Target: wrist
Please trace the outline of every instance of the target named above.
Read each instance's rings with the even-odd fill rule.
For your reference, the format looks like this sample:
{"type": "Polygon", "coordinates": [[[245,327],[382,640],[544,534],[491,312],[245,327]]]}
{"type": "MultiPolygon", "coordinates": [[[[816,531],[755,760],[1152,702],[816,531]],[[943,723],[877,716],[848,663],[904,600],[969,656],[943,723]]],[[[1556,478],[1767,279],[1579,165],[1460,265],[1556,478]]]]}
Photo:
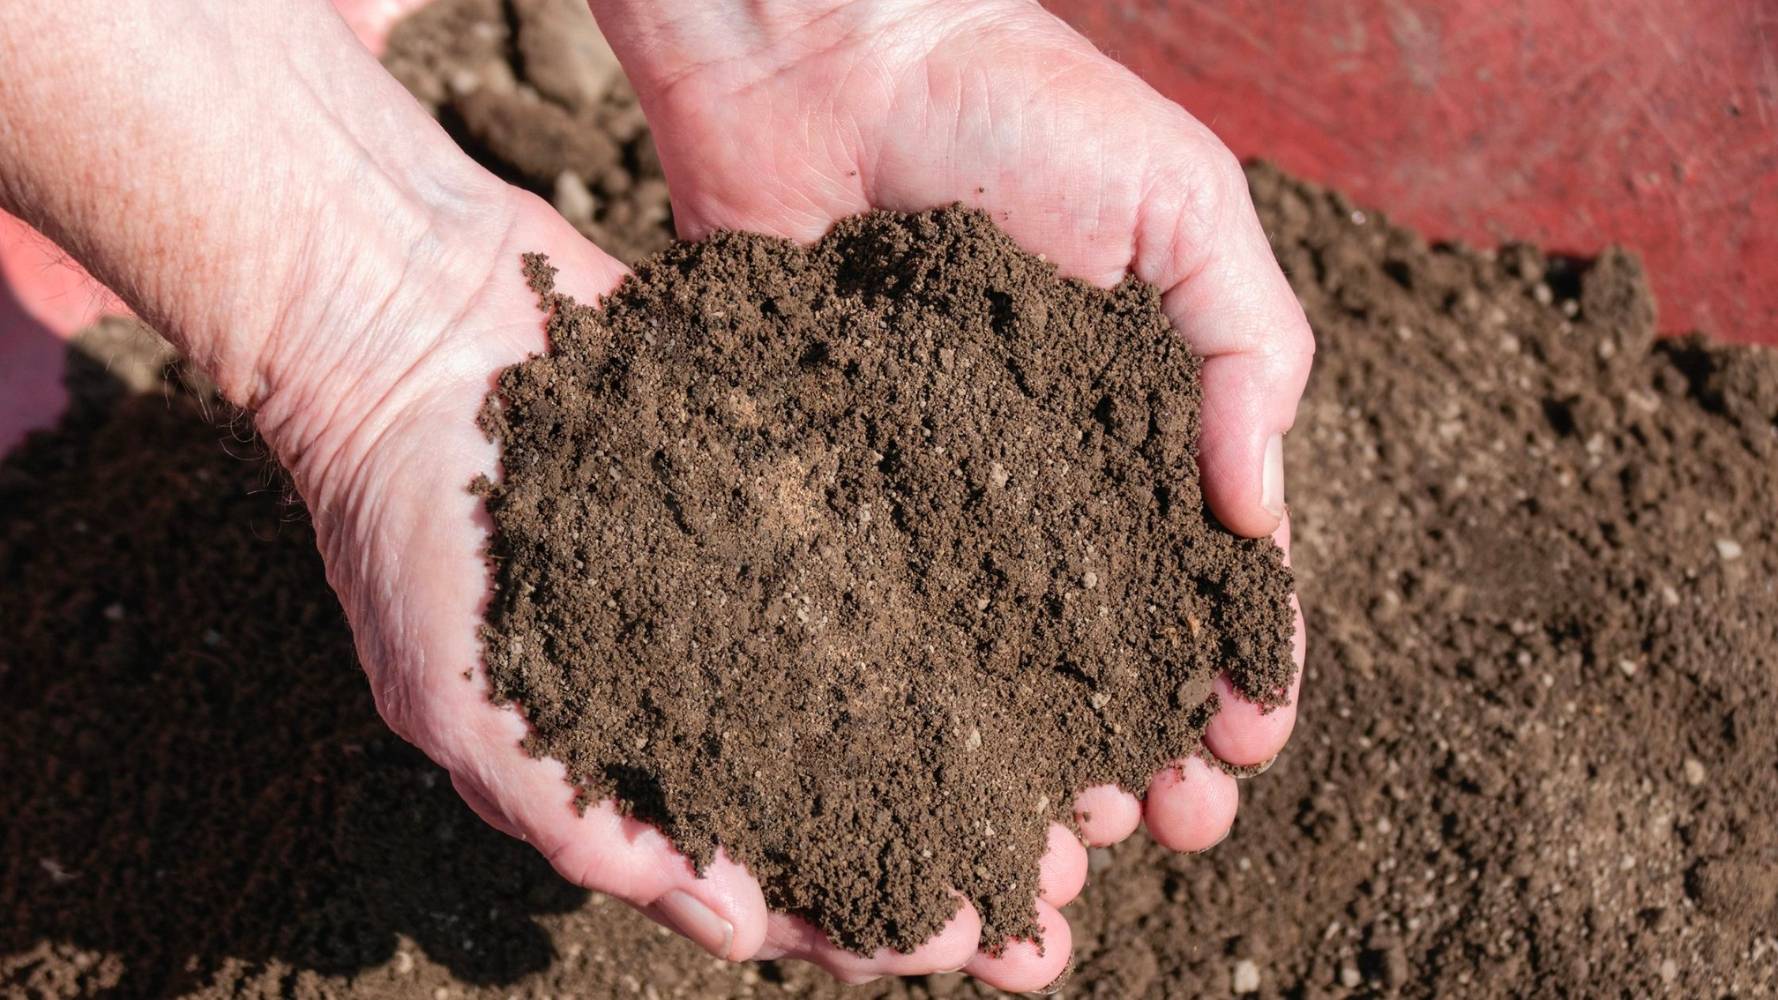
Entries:
{"type": "Polygon", "coordinates": [[[264,0],[217,5],[156,0],[23,0],[0,11],[0,122],[0,201],[57,242],[211,377],[228,400],[253,412],[265,438],[304,483],[306,467],[332,465],[343,425],[366,419],[402,371],[417,364],[443,331],[424,329],[426,297],[482,280],[488,261],[467,259],[455,236],[500,228],[504,186],[472,164],[363,49],[326,5],[283,5],[264,0]]]}
{"type": "MultiPolygon", "coordinates": [[[[412,193],[384,206],[381,220],[343,218],[318,227],[308,235],[293,281],[278,299],[286,305],[274,326],[268,327],[252,370],[256,392],[248,405],[259,433],[289,472],[312,510],[327,507],[354,489],[353,478],[374,460],[371,452],[392,427],[430,404],[432,396],[456,381],[476,381],[484,392],[487,373],[471,363],[482,343],[461,322],[497,266],[516,266],[516,252],[502,252],[518,209],[514,191],[487,175],[477,194],[452,195],[432,204],[412,193]]],[[[355,211],[376,211],[362,204],[355,211]]]]}

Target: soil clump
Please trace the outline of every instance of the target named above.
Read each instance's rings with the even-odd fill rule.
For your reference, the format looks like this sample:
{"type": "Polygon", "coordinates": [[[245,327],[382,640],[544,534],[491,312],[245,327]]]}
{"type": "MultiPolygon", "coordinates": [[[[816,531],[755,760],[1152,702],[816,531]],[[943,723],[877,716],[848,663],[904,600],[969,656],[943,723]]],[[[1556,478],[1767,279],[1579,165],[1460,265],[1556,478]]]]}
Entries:
{"type": "Polygon", "coordinates": [[[585,236],[619,259],[630,263],[665,247],[672,239],[671,209],[664,174],[636,96],[582,0],[451,0],[422,8],[392,29],[383,63],[468,151],[495,173],[546,198],[585,236]]]}
{"type": "Polygon", "coordinates": [[[502,480],[478,485],[492,515],[495,582],[483,649],[496,698],[518,703],[533,727],[526,748],[563,761],[585,800],[607,799],[656,825],[700,865],[720,846],[758,877],[773,908],[803,916],[848,950],[915,949],[955,914],[958,892],[982,914],[984,946],[1034,934],[1038,867],[1051,821],[1070,822],[1077,791],[1112,782],[1141,795],[1156,770],[1200,752],[1219,671],[1252,700],[1275,705],[1292,679],[1290,577],[1272,541],[1239,539],[1210,520],[1197,483],[1198,363],[1169,325],[1156,290],[1131,279],[1110,291],[1058,278],[1052,265],[1019,249],[984,214],[958,207],[914,215],[877,212],[843,221],[814,246],[729,232],[649,258],[595,310],[553,291],[547,263],[528,262],[549,318],[550,353],[503,372],[482,423],[501,446],[502,480]]]}

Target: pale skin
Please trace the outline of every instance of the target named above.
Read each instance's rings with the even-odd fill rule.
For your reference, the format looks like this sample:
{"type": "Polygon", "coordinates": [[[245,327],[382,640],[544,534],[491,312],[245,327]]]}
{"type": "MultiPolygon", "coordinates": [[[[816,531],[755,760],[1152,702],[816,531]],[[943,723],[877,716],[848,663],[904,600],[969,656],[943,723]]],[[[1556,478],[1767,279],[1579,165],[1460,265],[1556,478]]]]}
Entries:
{"type": "MultiPolygon", "coordinates": [[[[978,918],[967,904],[941,933],[911,954],[849,955],[795,918],[770,912],[746,868],[722,856],[699,877],[657,832],[602,805],[576,813],[560,764],[524,755],[520,714],[488,703],[474,630],[488,587],[478,554],[486,518],[464,486],[498,462],[473,420],[496,371],[548,346],[517,262],[522,251],[547,252],[567,293],[592,301],[625,273],[533,196],[507,186],[467,159],[354,39],[354,29],[372,45],[412,0],[307,0],[12,0],[0,19],[0,206],[40,229],[211,374],[293,472],[384,720],[447,769],[462,796],[489,823],[536,846],[567,879],[622,899],[724,959],[801,957],[847,981],[960,969],[1004,990],[1039,990],[1063,971],[1072,941],[1060,908],[1083,887],[1086,846],[1063,826],[1054,826],[1037,909],[1045,943],[1015,942],[997,956],[977,952],[978,918]]],[[[1208,130],[1035,5],[1021,0],[773,0],[723,5],[683,0],[594,0],[593,8],[642,97],[666,167],[682,236],[738,227],[809,241],[841,217],[873,207],[918,210],[959,200],[988,210],[1014,237],[1070,274],[1108,285],[1129,271],[1159,286],[1178,331],[1207,359],[1201,468],[1212,509],[1230,529],[1287,543],[1281,451],[1313,354],[1309,329],[1261,234],[1236,162],[1208,130]]],[[[1141,798],[1113,788],[1088,789],[1076,805],[1087,845],[1117,842],[1145,822],[1152,837],[1176,851],[1206,850],[1227,835],[1237,807],[1235,780],[1194,759],[1160,771],[1141,798]]],[[[1205,739],[1210,752],[1234,765],[1268,762],[1288,739],[1296,703],[1265,713],[1220,683],[1224,706],[1205,739]]],[[[31,302],[0,302],[0,358],[30,324],[31,302]]],[[[8,395],[0,416],[18,426],[55,400],[43,391],[8,395]]]]}

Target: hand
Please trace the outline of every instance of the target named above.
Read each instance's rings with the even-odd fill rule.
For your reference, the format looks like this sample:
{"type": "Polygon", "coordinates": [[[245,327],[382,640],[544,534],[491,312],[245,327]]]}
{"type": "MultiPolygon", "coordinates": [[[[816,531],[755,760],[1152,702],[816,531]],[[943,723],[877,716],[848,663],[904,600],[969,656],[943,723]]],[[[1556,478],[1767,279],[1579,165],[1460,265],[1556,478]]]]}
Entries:
{"type": "MultiPolygon", "coordinates": [[[[1314,349],[1308,326],[1258,224],[1238,162],[1208,130],[1043,10],[1023,0],[777,0],[745,5],[592,0],[601,23],[639,91],[667,174],[681,235],[693,239],[726,227],[813,241],[839,218],[877,207],[913,211],[958,201],[984,208],[1026,248],[1044,253],[1066,273],[1108,286],[1130,271],[1161,288],[1173,323],[1207,361],[1200,465],[1211,509],[1234,531],[1290,542],[1283,506],[1282,434],[1290,427],[1314,349]]],[[[1090,844],[1122,840],[1144,818],[1154,839],[1175,850],[1202,850],[1222,839],[1232,822],[1238,798],[1234,778],[1194,760],[1155,776],[1142,803],[1115,788],[1091,789],[1078,802],[1090,844]]],[[[1039,989],[1058,975],[1068,958],[1068,926],[1055,909],[1077,890],[1085,861],[1082,846],[1059,828],[1045,870],[1059,873],[1039,904],[1046,949],[1015,945],[999,958],[978,954],[965,970],[1005,989],[1039,989]]],[[[1294,704],[1264,714],[1224,682],[1217,687],[1225,706],[1205,737],[1210,751],[1233,765],[1261,764],[1280,752],[1294,723],[1294,704]]],[[[817,944],[813,956],[845,979],[910,969],[904,961],[874,965],[817,944]]],[[[1300,669],[1304,650],[1299,612],[1295,655],[1300,669]]],[[[969,936],[966,919],[946,935],[969,936]]]]}
{"type": "MultiPolygon", "coordinates": [[[[741,866],[719,856],[701,879],[655,828],[620,817],[609,803],[577,813],[561,765],[524,754],[522,717],[488,703],[476,634],[487,595],[484,512],[467,487],[477,475],[496,473],[496,451],[474,422],[498,371],[546,348],[541,315],[520,271],[521,252],[544,251],[561,268],[560,289],[590,302],[614,287],[624,271],[539,199],[508,186],[473,164],[377,64],[327,5],[248,0],[219,5],[190,0],[16,0],[0,7],[0,205],[46,234],[212,376],[227,399],[251,410],[260,433],[289,470],[309,510],[329,577],[347,613],[379,710],[392,727],[447,769],[466,801],[493,825],[538,847],[567,879],[623,899],[723,958],[746,959],[764,947],[768,918],[760,888],[741,866]]],[[[39,327],[0,295],[0,351],[39,327]]]]}
{"type": "MultiPolygon", "coordinates": [[[[385,719],[449,770],[462,795],[491,823],[539,846],[566,877],[624,899],[723,957],[807,956],[847,979],[959,967],[1006,988],[1038,988],[1051,980],[1068,954],[1067,928],[1052,908],[1079,891],[1086,858],[1070,834],[1054,838],[1044,869],[1045,955],[1017,946],[997,960],[975,955],[975,917],[967,910],[912,956],[850,957],[794,921],[767,913],[756,883],[723,857],[700,880],[655,830],[620,818],[608,805],[575,814],[559,763],[529,759],[518,747],[523,720],[486,702],[474,633],[485,595],[479,508],[463,485],[495,467],[495,451],[473,424],[494,372],[544,347],[538,315],[515,263],[521,250],[544,250],[561,266],[564,291],[592,300],[622,276],[617,263],[586,243],[540,201],[507,187],[469,163],[332,20],[309,7],[198,4],[174,19],[159,0],[24,0],[0,13],[0,46],[14,71],[0,78],[0,202],[44,229],[210,372],[231,400],[253,407],[262,433],[294,474],[385,719]],[[131,142],[140,154],[128,166],[105,153],[107,137],[131,142]]],[[[1233,783],[1194,761],[1156,780],[1146,810],[1158,837],[1176,847],[1208,842],[1233,815],[1233,783]]],[[[1289,710],[1263,717],[1235,706],[1212,739],[1232,759],[1281,743],[1289,710]]],[[[1133,798],[1101,790],[1083,796],[1093,840],[1126,835],[1140,815],[1133,798]]],[[[1196,316],[1218,297],[1192,290],[1219,271],[1207,258],[1194,281],[1173,282],[1169,302],[1196,316]]],[[[702,208],[704,184],[685,180],[694,228],[726,221],[702,208]]],[[[1049,251],[1073,271],[1093,243],[1049,251]]],[[[1240,502],[1211,493],[1220,513],[1240,528],[1240,502]]],[[[813,236],[826,226],[813,212],[792,235],[813,236]]],[[[1049,244],[1005,219],[1028,246],[1049,244]]],[[[955,198],[935,187],[930,204],[955,198]]]]}

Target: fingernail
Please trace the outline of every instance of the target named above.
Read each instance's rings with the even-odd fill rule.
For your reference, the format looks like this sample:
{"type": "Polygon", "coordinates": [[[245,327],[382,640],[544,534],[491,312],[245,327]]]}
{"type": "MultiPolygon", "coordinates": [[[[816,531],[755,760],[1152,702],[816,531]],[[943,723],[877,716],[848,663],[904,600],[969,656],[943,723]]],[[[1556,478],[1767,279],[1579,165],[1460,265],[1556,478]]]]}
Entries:
{"type": "Polygon", "coordinates": [[[1268,439],[1263,458],[1261,504],[1272,515],[1282,518],[1284,511],[1284,475],[1282,434],[1274,434],[1268,439]]]}
{"type": "Polygon", "coordinates": [[[735,934],[733,925],[719,916],[702,902],[683,890],[675,890],[657,899],[653,905],[658,916],[680,933],[718,958],[729,960],[735,934]]]}
{"type": "Polygon", "coordinates": [[[1030,996],[1052,996],[1060,993],[1067,984],[1076,970],[1077,964],[1077,955],[1070,954],[1068,961],[1052,982],[1040,990],[1032,991],[1026,994],[1030,996]]]}
{"type": "Polygon", "coordinates": [[[1278,759],[1278,754],[1273,756],[1254,766],[1248,777],[1256,777],[1268,771],[1278,759]]]}

